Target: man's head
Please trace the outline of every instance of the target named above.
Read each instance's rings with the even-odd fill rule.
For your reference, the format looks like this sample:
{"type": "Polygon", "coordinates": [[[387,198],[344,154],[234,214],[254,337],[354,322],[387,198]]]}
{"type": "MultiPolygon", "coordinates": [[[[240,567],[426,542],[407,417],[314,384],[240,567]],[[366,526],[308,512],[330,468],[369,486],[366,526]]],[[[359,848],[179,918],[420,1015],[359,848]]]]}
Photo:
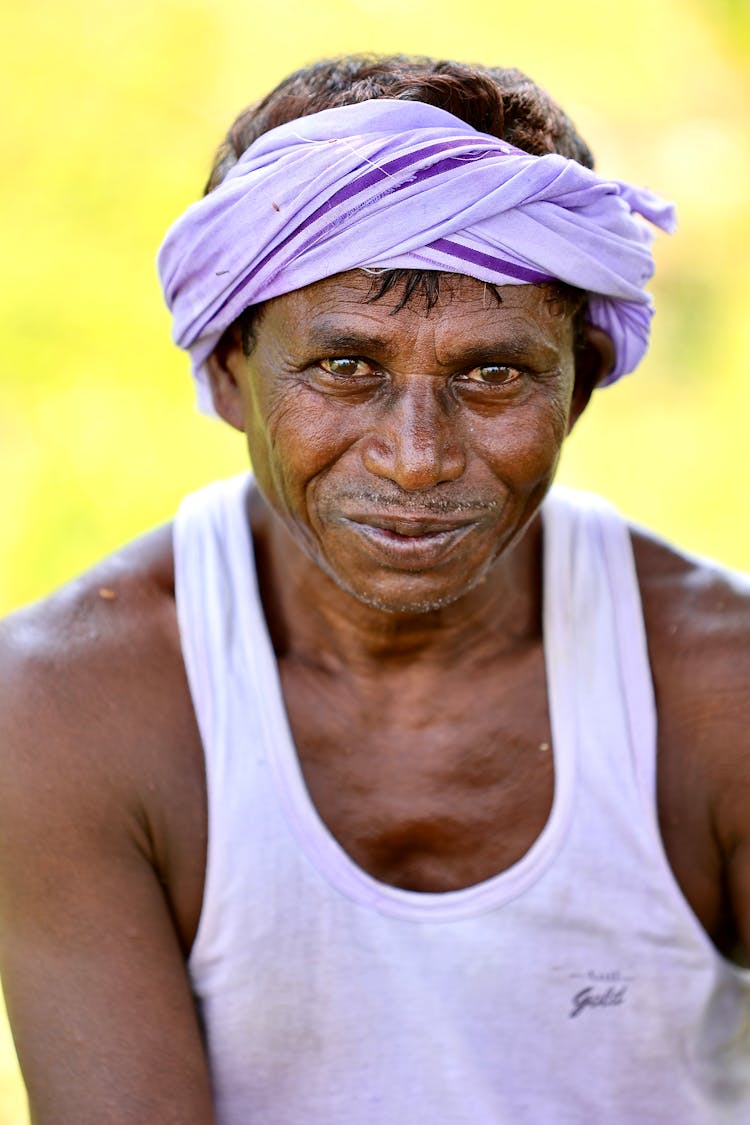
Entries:
{"type": "Polygon", "coordinates": [[[257,478],[267,499],[307,555],[358,599],[392,611],[423,610],[450,603],[473,587],[527,525],[552,480],[563,440],[596,383],[633,369],[646,347],[651,307],[643,286],[651,271],[650,238],[636,213],[668,226],[671,210],[650,194],[594,175],[589,150],[549,97],[518,73],[400,58],[333,60],[299,72],[238,118],[217,157],[205,197],[173,226],[159,255],[162,280],[175,316],[175,339],[192,352],[195,373],[220,416],[246,433],[257,478]]]}
{"type": "MultiPolygon", "coordinates": [[[[215,405],[221,417],[246,434],[256,480],[269,504],[308,557],[358,600],[389,612],[425,612],[452,603],[478,584],[527,526],[553,479],[563,440],[587,400],[591,379],[576,379],[573,318],[568,301],[552,287],[523,285],[497,287],[457,274],[444,274],[434,304],[429,308],[422,293],[406,298],[406,278],[373,302],[371,280],[363,271],[352,270],[266,302],[249,356],[236,329],[230,332],[209,361],[215,405]]],[[[586,349],[592,377],[611,361],[606,337],[599,351],[594,344],[586,349]]]]}

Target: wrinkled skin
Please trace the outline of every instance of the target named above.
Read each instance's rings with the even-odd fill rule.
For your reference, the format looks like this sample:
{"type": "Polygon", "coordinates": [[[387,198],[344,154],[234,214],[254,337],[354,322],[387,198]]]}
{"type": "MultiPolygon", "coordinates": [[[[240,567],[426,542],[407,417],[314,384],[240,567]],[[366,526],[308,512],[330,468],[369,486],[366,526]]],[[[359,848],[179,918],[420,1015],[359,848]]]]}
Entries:
{"type": "Polygon", "coordinates": [[[575,394],[571,315],[565,305],[539,286],[505,286],[499,299],[484,284],[468,277],[443,277],[438,306],[427,312],[418,295],[396,312],[397,292],[368,304],[371,279],[357,270],[270,301],[262,313],[255,347],[247,361],[236,339],[213,370],[217,404],[225,419],[246,432],[253,466],[261,491],[302,550],[340,586],[361,601],[389,612],[416,613],[451,604],[478,584],[528,525],[552,480],[564,438],[585,403],[584,393],[575,394]]]}

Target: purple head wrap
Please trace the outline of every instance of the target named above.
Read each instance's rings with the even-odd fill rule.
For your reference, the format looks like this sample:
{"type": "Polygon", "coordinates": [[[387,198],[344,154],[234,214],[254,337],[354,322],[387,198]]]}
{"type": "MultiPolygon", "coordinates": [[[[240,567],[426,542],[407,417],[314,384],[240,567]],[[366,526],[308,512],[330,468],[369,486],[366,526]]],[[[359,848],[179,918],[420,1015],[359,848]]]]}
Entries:
{"type": "Polygon", "coordinates": [[[533,156],[474,128],[439,108],[417,102],[383,99],[318,112],[270,130],[253,143],[214,191],[191,206],[170,228],[159,252],[158,267],[166,301],[174,317],[174,342],[190,351],[201,409],[213,412],[204,363],[225,331],[245,308],[353,268],[417,268],[456,272],[498,285],[560,280],[589,292],[589,320],[612,336],[617,359],[606,383],[634,369],[647,350],[652,304],[644,286],[653,273],[652,234],[644,219],[667,231],[675,229],[674,208],[648,191],[605,178],[558,154],[533,156]]]}

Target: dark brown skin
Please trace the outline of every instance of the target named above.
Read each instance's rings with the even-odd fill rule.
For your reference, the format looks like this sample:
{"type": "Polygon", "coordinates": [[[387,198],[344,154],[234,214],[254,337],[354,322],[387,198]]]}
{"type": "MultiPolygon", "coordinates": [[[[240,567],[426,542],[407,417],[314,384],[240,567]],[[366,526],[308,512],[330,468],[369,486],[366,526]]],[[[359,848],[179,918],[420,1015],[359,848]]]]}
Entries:
{"type": "MultiPolygon", "coordinates": [[[[246,431],[259,486],[249,506],[264,601],[300,759],[315,804],[337,838],[362,867],[383,881],[417,890],[449,890],[492,876],[519,858],[537,837],[550,810],[553,774],[541,636],[539,504],[553,476],[564,437],[586,404],[588,375],[611,364],[607,338],[592,330],[575,378],[570,314],[536,287],[505,287],[500,306],[479,282],[455,278],[429,313],[414,303],[392,316],[389,299],[366,305],[367,280],[352,273],[270,302],[257,327],[257,345],[248,361],[233,337],[211,361],[215,401],[225,420],[246,431]]],[[[205,1057],[185,967],[200,911],[206,848],[206,801],[202,751],[185,680],[175,616],[169,528],[151,533],[47,601],[9,618],[0,632],[0,967],[36,1125],[208,1125],[213,1120],[205,1057]]],[[[750,943],[750,760],[748,756],[750,593],[719,572],[686,560],[661,543],[636,533],[634,539],[659,710],[659,815],[668,856],[681,888],[706,932],[723,953],[750,943]]]]}

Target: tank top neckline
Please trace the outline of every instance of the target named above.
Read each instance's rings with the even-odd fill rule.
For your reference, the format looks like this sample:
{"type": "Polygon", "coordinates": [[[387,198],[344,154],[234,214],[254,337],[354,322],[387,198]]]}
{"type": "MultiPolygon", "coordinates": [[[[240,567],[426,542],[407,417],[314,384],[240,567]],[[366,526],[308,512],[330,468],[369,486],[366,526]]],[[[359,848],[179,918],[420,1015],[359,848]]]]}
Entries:
{"type": "Polygon", "coordinates": [[[284,815],[305,856],[333,888],[361,905],[407,921],[453,921],[490,911],[520,895],[543,875],[560,850],[570,819],[575,781],[576,726],[575,653],[568,636],[566,622],[570,574],[567,521],[554,518],[554,508],[543,507],[543,640],[554,771],[554,789],[551,809],[542,830],[523,856],[509,867],[480,882],[453,891],[427,892],[409,890],[379,881],[360,867],[337,841],[317,811],[303,776],[286,709],[279,671],[260,597],[245,497],[253,482],[245,479],[236,495],[227,497],[229,505],[242,504],[241,519],[235,511],[227,522],[227,533],[235,536],[235,549],[227,553],[235,572],[231,579],[237,595],[234,608],[241,617],[237,638],[247,674],[257,682],[264,750],[284,815]]]}

